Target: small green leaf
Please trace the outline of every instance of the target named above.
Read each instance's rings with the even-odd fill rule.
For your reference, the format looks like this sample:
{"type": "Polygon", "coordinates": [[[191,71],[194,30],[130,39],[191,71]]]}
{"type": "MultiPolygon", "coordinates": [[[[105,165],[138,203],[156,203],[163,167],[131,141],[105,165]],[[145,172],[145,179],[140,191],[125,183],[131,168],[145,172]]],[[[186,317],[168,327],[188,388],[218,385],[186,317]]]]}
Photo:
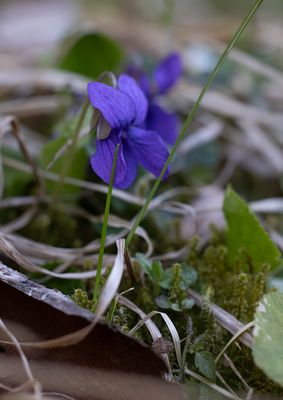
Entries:
{"type": "Polygon", "coordinates": [[[195,365],[203,375],[209,379],[210,381],[215,382],[216,378],[216,372],[215,363],[213,357],[211,353],[207,351],[200,351],[202,352],[197,352],[195,355],[195,365]]]}
{"type": "Polygon", "coordinates": [[[151,268],[152,266],[152,262],[146,258],[144,254],[140,253],[137,253],[136,256],[137,260],[139,261],[140,265],[147,275],[150,275],[151,268]]]}
{"type": "Polygon", "coordinates": [[[160,283],[163,277],[163,271],[164,273],[162,266],[160,262],[156,261],[155,260],[152,264],[150,274],[152,280],[156,283],[160,283]]]}
{"type": "MultiPolygon", "coordinates": [[[[4,189],[5,197],[11,197],[21,195],[29,184],[33,182],[33,178],[31,175],[24,172],[18,171],[9,167],[5,166],[3,167],[4,177],[4,189]]],[[[8,148],[4,146],[2,150],[2,154],[21,161],[27,161],[18,152],[12,149],[8,148]]]]}
{"type": "Polygon", "coordinates": [[[283,294],[274,292],[263,297],[263,298],[257,309],[255,316],[254,341],[253,348],[253,355],[256,365],[264,371],[268,377],[272,379],[275,382],[283,386],[283,340],[282,336],[283,328],[283,294]]]}
{"type": "Polygon", "coordinates": [[[155,301],[158,307],[164,309],[170,309],[172,305],[171,301],[169,299],[166,295],[161,295],[155,299],[155,301]]]}
{"type": "Polygon", "coordinates": [[[197,278],[197,274],[196,270],[189,266],[185,263],[182,263],[182,278],[181,282],[180,287],[182,290],[186,290],[190,287],[196,282],[197,278]]]}
{"type": "Polygon", "coordinates": [[[149,277],[151,281],[159,286],[160,286],[161,281],[163,280],[164,272],[162,265],[159,261],[154,261],[152,262],[146,258],[143,254],[137,253],[137,258],[140,263],[141,266],[149,277]]]}
{"type": "MultiPolygon", "coordinates": [[[[186,264],[187,263],[182,263],[182,267],[180,285],[180,289],[182,290],[186,290],[190,287],[196,282],[197,278],[197,274],[196,270],[186,264]]],[[[164,289],[169,289],[171,288],[174,281],[175,271],[173,266],[163,271],[163,275],[162,280],[159,285],[164,289]]]]}
{"type": "Polygon", "coordinates": [[[182,311],[178,303],[172,303],[171,306],[171,308],[173,311],[180,312],[182,311]]]}
{"type": "MultiPolygon", "coordinates": [[[[92,32],[71,38],[71,45],[59,64],[59,68],[81,74],[94,79],[98,77],[103,71],[111,71],[116,72],[123,58],[123,53],[121,48],[115,41],[100,33],[92,32]]],[[[64,43],[64,47],[66,47],[66,43],[64,43]]]]}
{"type": "Polygon", "coordinates": [[[195,304],[195,301],[191,298],[186,298],[188,299],[184,299],[181,303],[181,306],[182,310],[188,310],[192,308],[195,304]]]}
{"type": "Polygon", "coordinates": [[[174,277],[174,271],[173,267],[171,267],[167,269],[164,271],[162,282],[161,280],[160,285],[163,289],[170,289],[172,286],[173,281],[174,277]]]}
{"type": "Polygon", "coordinates": [[[228,255],[230,263],[234,263],[242,250],[251,258],[254,267],[257,271],[261,270],[263,264],[269,264],[272,269],[275,269],[278,264],[279,260],[281,254],[276,246],[272,241],[267,233],[261,225],[255,215],[247,205],[236,193],[233,189],[228,188],[225,195],[224,204],[224,213],[228,226],[227,237],[228,255]]]}

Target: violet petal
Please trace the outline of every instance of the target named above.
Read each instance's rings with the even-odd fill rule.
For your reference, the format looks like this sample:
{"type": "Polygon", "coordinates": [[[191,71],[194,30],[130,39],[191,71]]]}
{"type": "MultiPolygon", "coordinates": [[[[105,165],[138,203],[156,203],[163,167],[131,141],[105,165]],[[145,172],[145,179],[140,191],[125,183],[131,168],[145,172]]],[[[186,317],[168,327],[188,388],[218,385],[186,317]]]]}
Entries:
{"type": "Polygon", "coordinates": [[[148,112],[145,123],[147,129],[157,132],[165,142],[173,146],[178,136],[179,128],[179,120],[176,114],[166,111],[162,108],[156,104],[153,103],[149,105],[148,112]]]}
{"type": "Polygon", "coordinates": [[[153,77],[154,81],[157,86],[157,94],[163,94],[174,85],[180,77],[182,73],[182,64],[180,55],[177,53],[172,53],[165,58],[164,58],[156,68],[154,72],[153,77]]]}
{"type": "Polygon", "coordinates": [[[119,185],[115,186],[122,189],[125,189],[131,186],[136,178],[138,165],[137,160],[132,150],[127,142],[128,141],[123,141],[123,153],[126,164],[126,174],[124,179],[119,185]]]}
{"type": "MultiPolygon", "coordinates": [[[[128,142],[135,156],[139,162],[143,167],[157,177],[158,177],[167,159],[169,154],[165,144],[159,135],[155,132],[133,127],[128,130],[127,135],[128,142]]],[[[169,173],[169,168],[164,177],[165,179],[169,173]]]]}
{"type": "Polygon", "coordinates": [[[134,103],[136,108],[136,114],[134,120],[131,122],[135,125],[140,125],[145,119],[147,112],[148,107],[148,103],[146,98],[143,92],[134,79],[128,75],[122,73],[118,80],[118,89],[128,95],[134,103]]]}
{"type": "Polygon", "coordinates": [[[118,143],[120,147],[118,152],[114,182],[114,186],[118,186],[124,179],[126,175],[126,163],[123,154],[123,147],[119,135],[117,131],[112,131],[110,135],[107,139],[103,140],[96,140],[96,150],[95,154],[91,158],[91,166],[94,171],[104,182],[109,183],[111,175],[114,157],[115,149],[118,143]]]}
{"type": "Polygon", "coordinates": [[[88,95],[90,102],[94,108],[99,110],[103,115],[107,122],[108,122],[112,129],[117,128],[124,128],[130,125],[136,116],[136,109],[135,104],[132,100],[131,97],[117,89],[104,84],[100,82],[92,82],[88,84],[88,95]]]}
{"type": "Polygon", "coordinates": [[[151,95],[151,91],[149,78],[147,76],[140,68],[133,65],[132,65],[127,68],[126,73],[132,77],[132,79],[133,77],[147,98],[149,98],[151,95]]]}

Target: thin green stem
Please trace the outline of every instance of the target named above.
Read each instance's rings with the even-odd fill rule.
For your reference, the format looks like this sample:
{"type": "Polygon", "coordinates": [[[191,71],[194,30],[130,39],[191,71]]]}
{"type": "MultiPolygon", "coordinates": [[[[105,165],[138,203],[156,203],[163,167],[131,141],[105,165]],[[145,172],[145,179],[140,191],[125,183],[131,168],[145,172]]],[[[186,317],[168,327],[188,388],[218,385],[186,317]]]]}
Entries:
{"type": "Polygon", "coordinates": [[[257,0],[255,4],[249,12],[237,31],[224,51],[219,60],[213,71],[212,71],[198,97],[182,128],[178,137],[159,176],[155,182],[153,186],[130,231],[126,239],[126,246],[128,247],[132,240],[136,230],[140,223],[143,219],[151,201],[160,185],[161,181],[181,142],[199,109],[202,100],[208,89],[209,89],[215,78],[225,62],[229,54],[245,29],[261,4],[264,0],[257,0]]]}
{"type": "Polygon", "coordinates": [[[107,231],[108,217],[109,217],[113,186],[117,160],[119,148],[118,144],[115,149],[114,157],[112,167],[111,175],[109,184],[108,189],[106,201],[103,222],[102,229],[100,246],[99,253],[97,268],[95,283],[93,295],[93,300],[94,306],[96,305],[99,292],[100,285],[103,260],[105,246],[107,231]]]}
{"type": "Polygon", "coordinates": [[[67,176],[73,157],[73,156],[79,136],[87,111],[89,104],[88,100],[86,100],[83,105],[81,112],[79,116],[77,124],[74,131],[72,143],[69,150],[68,154],[68,158],[66,158],[64,163],[61,169],[59,179],[57,182],[53,195],[53,204],[55,204],[57,200],[64,185],[65,177],[67,176]]]}

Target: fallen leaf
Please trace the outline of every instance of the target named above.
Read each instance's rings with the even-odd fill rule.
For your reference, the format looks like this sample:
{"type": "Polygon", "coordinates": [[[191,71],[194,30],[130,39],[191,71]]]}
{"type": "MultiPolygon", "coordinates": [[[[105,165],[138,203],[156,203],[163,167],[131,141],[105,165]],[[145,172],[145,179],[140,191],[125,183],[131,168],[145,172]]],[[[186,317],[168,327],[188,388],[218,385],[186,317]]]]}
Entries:
{"type": "MultiPolygon", "coordinates": [[[[100,321],[94,328],[88,336],[78,343],[65,347],[42,349],[23,347],[35,377],[42,383],[44,391],[60,391],[75,398],[92,400],[103,399],[122,399],[148,399],[151,389],[159,399],[167,399],[170,391],[170,399],[183,399],[183,393],[177,385],[167,383],[161,379],[162,375],[167,372],[165,364],[150,348],[130,337],[100,321]],[[142,392],[137,395],[138,390],[142,392]]],[[[34,342],[50,340],[78,330],[88,325],[93,319],[94,315],[86,309],[82,309],[57,290],[49,289],[29,280],[26,276],[0,263],[0,315],[7,326],[14,334],[19,342],[34,342]]],[[[5,384],[18,385],[22,383],[24,373],[21,368],[21,361],[12,345],[2,344],[3,351],[0,355],[0,376],[6,378],[5,384]]],[[[0,339],[8,339],[2,332],[0,339]]]]}

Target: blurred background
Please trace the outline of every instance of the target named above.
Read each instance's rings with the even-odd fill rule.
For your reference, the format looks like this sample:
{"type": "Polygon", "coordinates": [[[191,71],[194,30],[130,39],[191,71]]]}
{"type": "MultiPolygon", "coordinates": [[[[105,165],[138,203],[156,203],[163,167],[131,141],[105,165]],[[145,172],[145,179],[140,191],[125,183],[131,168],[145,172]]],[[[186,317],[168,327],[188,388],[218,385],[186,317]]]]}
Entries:
{"type": "MultiPolygon", "coordinates": [[[[117,74],[123,72],[129,64],[135,63],[150,72],[158,62],[171,51],[179,51],[183,61],[184,71],[182,78],[169,94],[159,101],[169,109],[177,113],[182,122],[188,114],[210,72],[214,67],[221,53],[255,2],[251,0],[127,0],[113,1],[31,0],[5,1],[0,2],[0,113],[18,116],[30,153],[37,157],[44,168],[64,141],[72,131],[67,123],[73,123],[85,96],[87,81],[96,79],[104,70],[110,70],[117,74]],[[58,140],[47,148],[49,140],[58,140]]],[[[235,189],[250,201],[265,198],[282,196],[283,190],[283,112],[283,0],[265,0],[249,25],[204,99],[200,110],[193,122],[188,136],[181,145],[173,166],[170,180],[163,185],[161,190],[167,190],[173,187],[182,187],[185,191],[192,190],[185,200],[204,208],[208,206],[221,208],[224,187],[231,182],[235,189]]],[[[94,150],[90,142],[80,153],[74,167],[69,173],[72,177],[100,182],[89,168],[89,157],[94,150]]],[[[28,177],[15,174],[7,168],[6,173],[6,194],[13,195],[28,177]]],[[[132,189],[136,195],[144,196],[148,190],[152,176],[143,174],[132,189]]],[[[222,218],[207,220],[202,231],[200,223],[199,234],[208,233],[208,227],[211,222],[222,224],[222,218]]],[[[271,226],[283,230],[283,219],[271,220],[271,226]]],[[[115,212],[129,214],[129,209],[114,203],[115,212]]],[[[10,160],[5,159],[8,167],[22,169],[10,160]]],[[[183,235],[185,239],[196,231],[188,232],[186,223],[183,235]]],[[[50,171],[58,173],[60,169],[60,161],[50,171]]],[[[103,210],[104,199],[102,197],[99,212],[103,210]]],[[[6,134],[5,142],[13,142],[6,134]]]]}
{"type": "MultiPolygon", "coordinates": [[[[76,31],[94,30],[105,33],[119,41],[126,50],[136,52],[141,50],[159,56],[164,54],[173,48],[188,49],[191,44],[197,42],[205,42],[209,43],[214,40],[226,42],[254,2],[250,0],[142,0],[98,1],[92,0],[78,1],[66,0],[6,0],[0,0],[0,49],[1,53],[0,64],[1,69],[32,65],[42,62],[48,63],[55,55],[55,45],[66,35],[76,31]]],[[[268,55],[273,54],[279,65],[282,61],[283,35],[283,4],[281,0],[267,0],[263,4],[260,11],[256,16],[256,22],[249,27],[242,40],[242,47],[250,47],[252,39],[256,44],[252,51],[268,55]],[[281,51],[281,58],[277,51],[281,51]]],[[[189,60],[193,57],[191,53],[189,60]]]]}

